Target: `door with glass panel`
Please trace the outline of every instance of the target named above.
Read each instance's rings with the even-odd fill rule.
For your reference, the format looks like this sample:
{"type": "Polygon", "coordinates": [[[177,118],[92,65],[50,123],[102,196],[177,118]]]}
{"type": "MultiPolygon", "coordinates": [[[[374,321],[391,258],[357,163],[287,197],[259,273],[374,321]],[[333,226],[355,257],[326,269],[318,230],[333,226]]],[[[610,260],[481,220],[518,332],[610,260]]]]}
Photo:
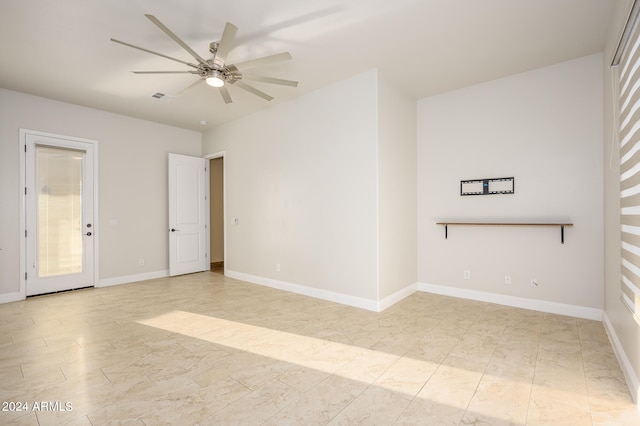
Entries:
{"type": "Polygon", "coordinates": [[[27,242],[26,295],[33,295],[86,287],[94,285],[94,244],[95,239],[94,204],[94,143],[86,141],[34,134],[26,134],[26,236],[27,242]]]}

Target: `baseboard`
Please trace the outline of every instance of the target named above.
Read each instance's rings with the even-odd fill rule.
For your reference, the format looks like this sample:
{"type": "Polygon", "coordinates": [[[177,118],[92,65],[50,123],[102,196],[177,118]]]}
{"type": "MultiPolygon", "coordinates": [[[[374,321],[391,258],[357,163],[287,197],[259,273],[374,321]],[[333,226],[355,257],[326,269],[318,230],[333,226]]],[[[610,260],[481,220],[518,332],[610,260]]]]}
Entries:
{"type": "Polygon", "coordinates": [[[640,410],[640,380],[636,374],[623,348],[612,324],[606,312],[603,313],[603,323],[611,344],[628,386],[633,400],[639,410],[640,410]]]}
{"type": "Polygon", "coordinates": [[[226,269],[225,276],[247,282],[290,292],[350,306],[377,312],[379,311],[379,305],[378,301],[344,294],[310,287],[301,285],[262,277],[226,269]]]}
{"type": "MultiPolygon", "coordinates": [[[[95,286],[97,288],[131,283],[136,282],[165,277],[169,276],[169,271],[166,270],[152,272],[125,276],[103,279],[98,281],[95,286]]],[[[0,304],[24,300],[26,299],[19,291],[14,293],[0,294],[0,304]]]]}
{"type": "Polygon", "coordinates": [[[418,290],[418,283],[415,283],[397,291],[390,295],[378,301],[378,307],[377,312],[381,312],[402,300],[410,296],[418,290]]]}
{"type": "Polygon", "coordinates": [[[125,284],[159,278],[163,278],[169,276],[169,270],[162,270],[160,271],[150,272],[146,273],[124,276],[103,279],[99,280],[95,287],[105,287],[117,285],[125,284]]]}
{"type": "Polygon", "coordinates": [[[8,303],[25,300],[25,296],[23,295],[19,292],[16,292],[12,293],[0,294],[0,304],[8,303]]]}
{"type": "Polygon", "coordinates": [[[599,309],[539,300],[479,291],[419,282],[418,287],[419,291],[486,302],[539,311],[591,320],[602,321],[603,315],[603,311],[599,309]]]}

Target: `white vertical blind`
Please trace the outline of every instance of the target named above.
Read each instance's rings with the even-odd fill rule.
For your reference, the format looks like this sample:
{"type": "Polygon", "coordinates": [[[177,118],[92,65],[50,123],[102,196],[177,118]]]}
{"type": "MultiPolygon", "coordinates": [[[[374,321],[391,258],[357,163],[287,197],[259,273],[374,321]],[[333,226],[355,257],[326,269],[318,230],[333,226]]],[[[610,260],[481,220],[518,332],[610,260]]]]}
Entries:
{"type": "Polygon", "coordinates": [[[640,32],[635,17],[627,22],[627,32],[626,46],[622,47],[622,55],[617,69],[618,87],[618,106],[620,153],[620,165],[621,243],[622,299],[631,310],[638,321],[640,317],[640,32]]]}

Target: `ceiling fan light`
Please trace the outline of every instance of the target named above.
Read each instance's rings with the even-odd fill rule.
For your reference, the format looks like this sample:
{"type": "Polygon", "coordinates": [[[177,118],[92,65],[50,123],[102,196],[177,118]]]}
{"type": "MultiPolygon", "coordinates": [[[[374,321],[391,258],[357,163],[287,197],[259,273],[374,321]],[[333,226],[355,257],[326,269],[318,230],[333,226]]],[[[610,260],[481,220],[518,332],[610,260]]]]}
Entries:
{"type": "Polygon", "coordinates": [[[217,71],[212,71],[210,75],[206,78],[206,82],[209,86],[216,87],[221,87],[225,84],[222,74],[217,71]]]}

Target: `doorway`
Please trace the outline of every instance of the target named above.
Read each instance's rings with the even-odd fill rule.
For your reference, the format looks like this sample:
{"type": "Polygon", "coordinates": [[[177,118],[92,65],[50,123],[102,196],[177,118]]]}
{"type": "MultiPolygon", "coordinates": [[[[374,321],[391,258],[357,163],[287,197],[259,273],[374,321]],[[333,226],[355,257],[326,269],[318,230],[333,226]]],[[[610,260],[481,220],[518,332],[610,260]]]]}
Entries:
{"type": "Polygon", "coordinates": [[[25,151],[25,263],[25,295],[29,296],[93,286],[95,282],[96,234],[97,227],[95,210],[97,197],[96,184],[97,163],[95,149],[96,142],[74,138],[29,131],[22,131],[21,138],[25,151]]]}
{"type": "Polygon", "coordinates": [[[215,158],[210,159],[210,235],[211,271],[222,274],[224,274],[225,247],[224,218],[224,157],[220,156],[215,158]]]}

